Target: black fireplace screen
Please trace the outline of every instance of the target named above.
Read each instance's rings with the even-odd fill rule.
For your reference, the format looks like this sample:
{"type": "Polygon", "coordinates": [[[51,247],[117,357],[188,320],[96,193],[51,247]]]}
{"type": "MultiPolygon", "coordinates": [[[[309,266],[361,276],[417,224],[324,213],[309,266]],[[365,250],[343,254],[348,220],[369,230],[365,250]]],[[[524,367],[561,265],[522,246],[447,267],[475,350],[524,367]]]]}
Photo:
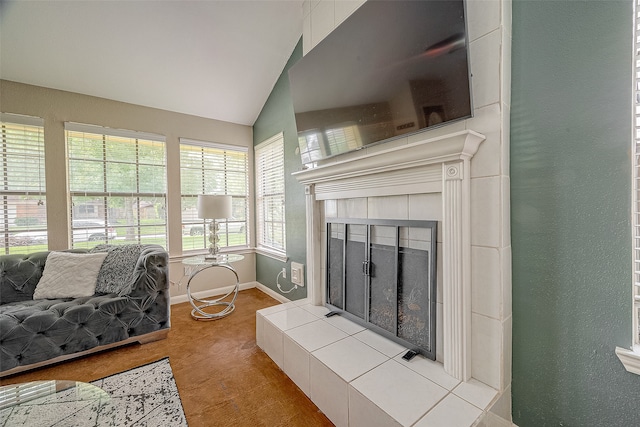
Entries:
{"type": "Polygon", "coordinates": [[[419,221],[332,219],[327,225],[327,244],[326,305],[334,311],[431,359],[435,359],[436,278],[436,247],[437,221],[419,221]]]}

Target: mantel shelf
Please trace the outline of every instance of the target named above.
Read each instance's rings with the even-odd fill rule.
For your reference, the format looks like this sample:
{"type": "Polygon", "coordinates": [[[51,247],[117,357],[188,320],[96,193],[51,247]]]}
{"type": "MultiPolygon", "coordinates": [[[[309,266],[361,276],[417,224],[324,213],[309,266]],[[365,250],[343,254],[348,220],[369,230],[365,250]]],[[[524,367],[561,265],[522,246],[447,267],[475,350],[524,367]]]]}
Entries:
{"type": "Polygon", "coordinates": [[[472,130],[464,130],[395,147],[370,153],[366,152],[360,157],[338,161],[313,168],[292,173],[300,183],[307,185],[359,177],[364,177],[384,173],[440,164],[457,160],[468,160],[475,154],[481,142],[485,140],[485,136],[472,130]]]}

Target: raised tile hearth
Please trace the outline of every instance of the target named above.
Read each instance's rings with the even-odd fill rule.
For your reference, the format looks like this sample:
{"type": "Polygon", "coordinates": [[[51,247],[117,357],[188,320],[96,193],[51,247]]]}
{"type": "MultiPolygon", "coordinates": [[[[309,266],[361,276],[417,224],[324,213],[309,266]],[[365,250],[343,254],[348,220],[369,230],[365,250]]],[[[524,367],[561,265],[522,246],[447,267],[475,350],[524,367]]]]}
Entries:
{"type": "Polygon", "coordinates": [[[499,177],[474,176],[476,156],[482,161],[485,136],[461,125],[430,131],[327,161],[314,168],[293,173],[297,180],[306,187],[307,246],[306,283],[309,304],[296,304],[258,314],[258,339],[262,347],[336,425],[475,425],[510,426],[510,408],[511,342],[509,234],[505,182],[499,177]],[[388,355],[374,344],[381,340],[362,333],[362,327],[337,316],[324,320],[321,315],[326,298],[326,223],[336,219],[438,221],[437,246],[436,363],[419,357],[407,364],[400,358],[404,349],[388,355]],[[319,331],[293,332],[296,328],[322,325],[319,331]],[[321,322],[325,322],[348,335],[342,338],[321,322]],[[402,373],[411,374],[411,380],[398,381],[402,373]],[[315,336],[330,339],[330,343],[315,342],[315,336]],[[305,347],[307,338],[318,348],[305,347]],[[475,389],[484,397],[476,400],[475,389]],[[344,357],[330,356],[336,351],[344,357]]]}
{"type": "Polygon", "coordinates": [[[496,420],[489,411],[499,394],[496,390],[474,379],[463,383],[446,373],[441,363],[429,360],[419,355],[408,362],[401,357],[408,350],[402,346],[339,316],[323,317],[329,310],[324,307],[310,304],[307,299],[266,308],[257,312],[256,325],[257,343],[336,426],[431,426],[464,427],[496,424],[487,420],[496,420]]]}

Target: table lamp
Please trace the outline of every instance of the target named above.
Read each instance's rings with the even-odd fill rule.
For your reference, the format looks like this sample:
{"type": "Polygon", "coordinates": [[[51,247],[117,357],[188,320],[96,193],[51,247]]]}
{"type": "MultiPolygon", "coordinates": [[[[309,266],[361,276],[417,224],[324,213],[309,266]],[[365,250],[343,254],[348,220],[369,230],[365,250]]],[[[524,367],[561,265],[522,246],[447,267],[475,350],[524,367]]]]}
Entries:
{"type": "Polygon", "coordinates": [[[198,217],[206,220],[208,219],[212,220],[209,225],[209,240],[210,244],[208,254],[204,257],[207,259],[217,259],[219,251],[218,238],[219,224],[215,221],[218,219],[226,219],[232,216],[232,197],[227,195],[198,195],[197,203],[198,217]]]}

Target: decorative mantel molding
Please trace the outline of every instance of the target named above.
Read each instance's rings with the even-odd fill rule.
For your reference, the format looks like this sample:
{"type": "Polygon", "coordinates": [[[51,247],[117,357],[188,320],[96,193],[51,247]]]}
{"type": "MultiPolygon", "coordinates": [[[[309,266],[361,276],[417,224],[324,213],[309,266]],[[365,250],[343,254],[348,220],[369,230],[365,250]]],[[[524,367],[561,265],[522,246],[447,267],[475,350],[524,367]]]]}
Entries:
{"type": "Polygon", "coordinates": [[[480,144],[486,137],[471,130],[465,130],[396,147],[371,153],[366,152],[361,157],[329,163],[321,166],[292,173],[301,184],[315,184],[358,177],[363,177],[388,172],[416,168],[458,160],[471,158],[476,152],[480,144]]]}
{"type": "Polygon", "coordinates": [[[467,130],[415,142],[401,146],[373,152],[364,151],[362,156],[330,163],[315,168],[293,173],[297,180],[306,186],[307,234],[307,278],[309,297],[313,304],[322,305],[321,260],[321,243],[323,216],[318,202],[322,200],[391,195],[402,195],[435,192],[442,193],[443,261],[443,351],[445,372],[465,382],[471,378],[471,300],[470,187],[470,159],[474,156],[485,137],[477,132],[467,130]]]}

